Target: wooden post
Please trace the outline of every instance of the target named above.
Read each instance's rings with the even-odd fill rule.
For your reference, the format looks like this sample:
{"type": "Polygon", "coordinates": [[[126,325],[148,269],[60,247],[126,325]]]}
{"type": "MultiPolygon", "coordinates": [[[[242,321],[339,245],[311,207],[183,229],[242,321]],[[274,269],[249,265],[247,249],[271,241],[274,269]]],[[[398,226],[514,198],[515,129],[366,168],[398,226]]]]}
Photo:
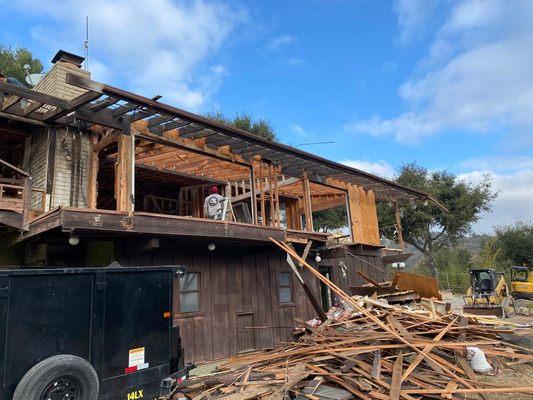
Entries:
{"type": "Polygon", "coordinates": [[[311,198],[310,190],[310,186],[307,172],[304,172],[302,180],[303,188],[303,198],[304,212],[306,224],[306,231],[314,231],[312,215],[311,198]]]}
{"type": "Polygon", "coordinates": [[[99,167],[99,158],[98,151],[94,150],[94,147],[97,142],[97,137],[93,136],[91,139],[92,144],[92,148],[90,156],[90,165],[88,181],[87,200],[87,207],[91,209],[97,209],[97,200],[98,192],[97,183],[97,179],[99,167]]]}
{"type": "Polygon", "coordinates": [[[258,214],[256,192],[256,188],[255,177],[254,168],[253,164],[250,168],[250,197],[251,203],[252,223],[255,225],[259,224],[258,223],[258,214]]]}
{"type": "Polygon", "coordinates": [[[273,178],[272,169],[273,167],[270,163],[268,166],[268,187],[269,193],[270,215],[270,226],[276,226],[275,223],[275,205],[274,201],[273,182],[273,178]]]}
{"type": "Polygon", "coordinates": [[[132,135],[121,134],[118,139],[118,145],[117,160],[115,166],[115,191],[116,207],[117,211],[126,212],[130,212],[134,211],[133,196],[133,174],[134,176],[132,161],[133,157],[132,150],[132,135]]]}
{"type": "Polygon", "coordinates": [[[350,240],[351,242],[355,242],[355,241],[352,218],[352,213],[350,203],[350,198],[348,190],[346,190],[345,197],[346,209],[348,225],[349,230],[350,234],[350,240]]]}
{"type": "Polygon", "coordinates": [[[27,175],[24,179],[23,200],[23,209],[22,228],[27,231],[29,227],[29,213],[31,208],[32,186],[32,178],[27,175]]]}
{"type": "Polygon", "coordinates": [[[265,226],[266,224],[266,219],[265,200],[264,191],[263,170],[263,165],[261,161],[259,163],[259,188],[260,192],[261,210],[261,225],[265,226]]]}
{"type": "Polygon", "coordinates": [[[394,200],[395,216],[395,221],[398,237],[398,242],[402,251],[404,248],[404,243],[402,229],[400,212],[399,209],[397,199],[394,200]]]}
{"type": "Polygon", "coordinates": [[[278,166],[277,166],[275,167],[274,168],[274,184],[275,206],[275,226],[280,228],[281,224],[281,217],[280,210],[279,197],[278,176],[278,166]]]}

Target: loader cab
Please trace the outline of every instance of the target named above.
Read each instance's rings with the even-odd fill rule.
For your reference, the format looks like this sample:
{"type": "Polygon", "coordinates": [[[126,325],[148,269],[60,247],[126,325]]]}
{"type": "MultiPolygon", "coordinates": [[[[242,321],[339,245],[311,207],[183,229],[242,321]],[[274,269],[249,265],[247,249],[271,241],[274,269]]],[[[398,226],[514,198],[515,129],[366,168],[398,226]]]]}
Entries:
{"type": "Polygon", "coordinates": [[[533,299],[533,273],[530,273],[528,266],[511,266],[511,290],[513,298],[522,299],[533,299]]]}
{"type": "Polygon", "coordinates": [[[523,266],[512,266],[511,269],[511,278],[513,282],[528,282],[529,273],[528,268],[529,267],[523,266]]]}
{"type": "Polygon", "coordinates": [[[473,292],[475,293],[484,295],[492,293],[495,289],[500,279],[501,273],[495,271],[491,269],[477,269],[470,271],[471,279],[471,287],[473,288],[473,292]]]}

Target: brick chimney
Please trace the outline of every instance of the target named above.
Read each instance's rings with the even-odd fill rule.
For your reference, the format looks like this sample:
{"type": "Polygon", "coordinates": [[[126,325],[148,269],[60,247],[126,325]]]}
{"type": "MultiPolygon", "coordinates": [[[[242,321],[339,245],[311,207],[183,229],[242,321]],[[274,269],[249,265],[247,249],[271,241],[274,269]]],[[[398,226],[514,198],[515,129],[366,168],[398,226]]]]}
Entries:
{"type": "Polygon", "coordinates": [[[58,63],[56,62],[69,63],[77,67],[77,68],[81,68],[82,64],[85,59],[84,57],[79,56],[72,53],[67,52],[63,50],[59,50],[56,54],[51,61],[53,65],[54,64],[58,63]]]}
{"type": "Polygon", "coordinates": [[[44,93],[67,100],[70,100],[86,92],[86,90],[70,85],[66,83],[66,77],[67,73],[72,73],[90,79],[91,73],[82,69],[82,64],[85,59],[81,56],[70,53],[63,50],[59,50],[51,61],[53,65],[49,72],[46,75],[33,89],[40,92],[44,93]]]}

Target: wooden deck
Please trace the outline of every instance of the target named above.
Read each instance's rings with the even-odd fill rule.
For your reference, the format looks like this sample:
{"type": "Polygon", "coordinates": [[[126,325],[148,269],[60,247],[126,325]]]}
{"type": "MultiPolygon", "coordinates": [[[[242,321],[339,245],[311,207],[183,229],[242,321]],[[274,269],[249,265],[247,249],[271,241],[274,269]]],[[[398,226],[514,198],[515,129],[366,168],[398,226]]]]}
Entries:
{"type": "Polygon", "coordinates": [[[139,212],[135,212],[130,217],[129,213],[107,210],[99,210],[80,208],[57,208],[35,218],[29,225],[29,231],[23,233],[15,239],[14,243],[20,242],[54,229],[59,229],[63,232],[74,232],[80,234],[89,234],[93,233],[122,235],[127,234],[143,234],[188,237],[230,239],[257,242],[268,242],[270,237],[279,240],[286,240],[286,232],[280,228],[266,227],[234,222],[217,221],[206,219],[139,212]]]}

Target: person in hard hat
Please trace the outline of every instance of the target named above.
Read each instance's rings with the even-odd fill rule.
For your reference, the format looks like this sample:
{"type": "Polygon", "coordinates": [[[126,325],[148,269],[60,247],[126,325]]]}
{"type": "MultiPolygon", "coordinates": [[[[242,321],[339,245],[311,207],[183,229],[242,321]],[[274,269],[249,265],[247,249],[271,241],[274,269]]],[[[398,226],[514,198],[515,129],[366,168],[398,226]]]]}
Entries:
{"type": "Polygon", "coordinates": [[[211,195],[207,196],[204,202],[204,216],[211,219],[215,219],[220,217],[223,211],[223,209],[225,198],[218,193],[218,188],[214,185],[210,190],[211,195]]]}

